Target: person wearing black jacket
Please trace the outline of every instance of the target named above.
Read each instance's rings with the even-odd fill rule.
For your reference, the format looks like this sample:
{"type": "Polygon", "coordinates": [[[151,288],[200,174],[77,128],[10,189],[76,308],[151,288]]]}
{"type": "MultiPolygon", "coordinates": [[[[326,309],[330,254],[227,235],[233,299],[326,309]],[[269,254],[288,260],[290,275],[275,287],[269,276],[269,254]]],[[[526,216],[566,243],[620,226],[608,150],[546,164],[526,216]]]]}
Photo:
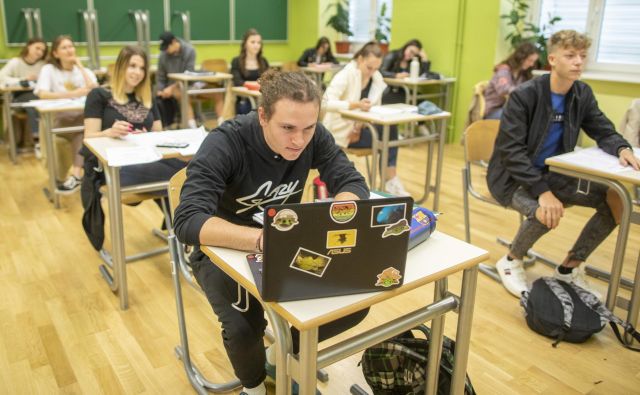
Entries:
{"type": "Polygon", "coordinates": [[[321,37],[316,44],[315,48],[309,48],[305,50],[299,59],[297,63],[299,67],[305,67],[311,64],[319,64],[328,63],[339,64],[338,60],[333,56],[331,49],[331,43],[327,37],[321,37]]]}
{"type": "Polygon", "coordinates": [[[512,243],[509,253],[497,262],[496,267],[506,289],[518,298],[527,288],[526,277],[521,259],[540,237],[557,226],[563,214],[565,205],[577,205],[595,208],[596,212],[588,222],[560,267],[556,269],[555,276],[563,281],[572,282],[599,295],[586,282],[584,269],[579,266],[616,226],[620,213],[620,203],[606,187],[550,172],[544,162],[546,158],[571,151],[575,148],[580,130],[584,130],[608,154],[618,156],[621,164],[640,170],[640,161],[634,156],[629,144],[616,131],[612,123],[599,109],[591,87],[579,80],[591,40],[584,35],[571,30],[562,30],[550,37],[548,61],[552,68],[551,73],[526,82],[511,93],[502,116],[493,154],[489,164],[487,182],[492,195],[500,204],[514,208],[526,217],[512,243]]]}
{"type": "MultiPolygon", "coordinates": [[[[258,252],[262,251],[262,230],[251,218],[269,204],[300,202],[307,177],[310,169],[318,169],[321,177],[337,200],[368,199],[369,192],[363,176],[355,169],[341,149],[336,145],[330,132],[318,122],[322,94],[312,81],[301,72],[280,72],[271,70],[260,77],[262,101],[257,111],[225,122],[207,137],[187,168],[187,178],[181,191],[181,201],[175,212],[174,228],[178,239],[189,245],[211,245],[258,252]]],[[[190,259],[195,277],[205,292],[222,325],[224,345],[235,372],[244,387],[244,394],[264,394],[265,388],[263,382],[267,374],[275,376],[275,348],[270,348],[265,352],[262,340],[266,324],[261,303],[245,291],[237,307],[240,286],[196,248],[190,259]]],[[[368,314],[366,309],[319,328],[320,340],[336,335],[360,322],[368,314]]],[[[298,352],[299,332],[292,327],[294,352],[298,352]]]]}
{"type": "MultiPolygon", "coordinates": [[[[409,77],[410,64],[414,57],[418,57],[420,61],[419,75],[429,72],[430,67],[430,63],[425,52],[422,48],[422,43],[417,39],[412,39],[407,42],[399,49],[391,51],[384,57],[380,71],[384,78],[404,78],[409,77]]],[[[404,103],[406,99],[404,90],[398,87],[389,87],[382,98],[382,104],[400,103],[404,103]]]]}

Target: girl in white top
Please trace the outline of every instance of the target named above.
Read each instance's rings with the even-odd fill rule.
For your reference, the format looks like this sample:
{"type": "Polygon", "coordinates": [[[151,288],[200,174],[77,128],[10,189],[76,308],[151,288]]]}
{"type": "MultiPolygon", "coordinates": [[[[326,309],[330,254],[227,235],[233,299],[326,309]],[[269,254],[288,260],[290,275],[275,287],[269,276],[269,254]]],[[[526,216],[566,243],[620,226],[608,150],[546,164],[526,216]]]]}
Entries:
{"type": "MultiPolygon", "coordinates": [[[[367,111],[373,106],[381,104],[382,95],[386,87],[379,69],[382,63],[383,54],[378,44],[372,41],[366,44],[355,54],[352,61],[333,77],[325,93],[326,107],[327,111],[322,123],[331,131],[339,147],[370,148],[372,144],[372,137],[369,128],[363,128],[363,124],[342,117],[338,111],[345,109],[367,111]]],[[[385,191],[398,196],[409,196],[396,174],[396,167],[398,147],[390,147],[389,152],[385,191]]],[[[398,136],[397,126],[392,126],[390,130],[390,140],[397,140],[398,136]]],[[[382,132],[382,127],[376,127],[379,139],[382,132]]]]}
{"type": "MultiPolygon", "coordinates": [[[[86,96],[90,90],[98,85],[96,77],[91,70],[84,68],[76,54],[74,43],[69,36],[62,35],[57,37],[53,42],[49,59],[49,64],[45,65],[41,70],[34,93],[43,99],[77,98],[86,96]]],[[[58,187],[61,193],[70,193],[75,191],[79,188],[82,177],[83,156],[79,154],[83,138],[82,132],[64,136],[71,141],[72,158],[71,175],[58,187]]],[[[76,126],[82,123],[82,110],[78,113],[72,113],[58,114],[56,118],[56,126],[76,126]]]]}
{"type": "MultiPolygon", "coordinates": [[[[44,60],[47,54],[47,46],[45,41],[41,38],[30,38],[17,57],[11,59],[0,71],[0,85],[5,86],[22,86],[25,88],[31,87],[35,82],[41,69],[46,64],[44,60]]],[[[33,108],[24,108],[27,112],[30,129],[35,136],[38,132],[38,112],[33,108]]],[[[13,102],[26,102],[37,98],[31,90],[14,92],[13,97],[13,102]]]]}

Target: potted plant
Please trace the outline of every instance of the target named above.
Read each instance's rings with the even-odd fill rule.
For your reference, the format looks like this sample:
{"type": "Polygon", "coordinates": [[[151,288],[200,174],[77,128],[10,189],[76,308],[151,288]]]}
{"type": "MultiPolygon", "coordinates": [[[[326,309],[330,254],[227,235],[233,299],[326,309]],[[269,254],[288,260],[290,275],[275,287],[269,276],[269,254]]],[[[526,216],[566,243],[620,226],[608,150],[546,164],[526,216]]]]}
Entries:
{"type": "Polygon", "coordinates": [[[345,36],[349,37],[353,35],[349,28],[349,7],[348,0],[336,0],[335,3],[329,4],[325,11],[325,13],[334,8],[335,12],[327,21],[326,26],[330,27],[340,34],[341,39],[336,41],[336,53],[348,53],[349,49],[350,43],[344,39],[345,36]]]}
{"type": "Polygon", "coordinates": [[[386,16],[387,8],[387,4],[383,2],[380,9],[380,13],[377,17],[377,25],[374,38],[379,43],[381,48],[385,54],[388,52],[389,40],[391,18],[386,16]]]}
{"type": "Polygon", "coordinates": [[[512,30],[505,38],[510,44],[512,50],[515,50],[522,42],[529,41],[536,45],[539,51],[539,68],[548,68],[547,59],[548,52],[547,49],[547,41],[550,35],[551,30],[555,23],[561,20],[561,17],[555,16],[549,18],[549,22],[541,27],[526,21],[529,8],[528,0],[511,0],[512,7],[509,13],[499,16],[507,21],[506,25],[512,30]]]}

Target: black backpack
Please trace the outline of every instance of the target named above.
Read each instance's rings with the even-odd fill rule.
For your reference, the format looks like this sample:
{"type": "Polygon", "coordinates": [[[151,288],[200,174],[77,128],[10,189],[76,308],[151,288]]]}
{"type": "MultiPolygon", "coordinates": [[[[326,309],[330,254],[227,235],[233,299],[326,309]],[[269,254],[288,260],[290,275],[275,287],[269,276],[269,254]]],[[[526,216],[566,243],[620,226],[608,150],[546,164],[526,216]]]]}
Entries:
{"type": "MultiPolygon", "coordinates": [[[[414,329],[421,331],[427,339],[415,338],[410,331],[375,345],[366,349],[360,362],[365,379],[373,391],[373,395],[408,395],[425,393],[427,358],[429,345],[430,331],[426,326],[422,325],[414,329]]],[[[450,393],[455,347],[455,342],[449,338],[445,336],[443,342],[442,353],[439,370],[437,394],[442,395],[450,393]]],[[[465,379],[464,395],[475,395],[475,391],[467,375],[465,379]]]]}
{"type": "Polygon", "coordinates": [[[600,302],[596,296],[573,283],[568,283],[549,277],[542,277],[533,282],[530,292],[523,292],[520,302],[525,311],[526,322],[531,329],[542,335],[555,339],[554,348],[562,341],[574,343],[580,343],[589,339],[592,335],[601,331],[608,322],[610,324],[616,336],[624,346],[635,351],[640,351],[627,345],[622,338],[618,325],[640,342],[640,335],[631,324],[623,321],[617,317],[600,302]]]}

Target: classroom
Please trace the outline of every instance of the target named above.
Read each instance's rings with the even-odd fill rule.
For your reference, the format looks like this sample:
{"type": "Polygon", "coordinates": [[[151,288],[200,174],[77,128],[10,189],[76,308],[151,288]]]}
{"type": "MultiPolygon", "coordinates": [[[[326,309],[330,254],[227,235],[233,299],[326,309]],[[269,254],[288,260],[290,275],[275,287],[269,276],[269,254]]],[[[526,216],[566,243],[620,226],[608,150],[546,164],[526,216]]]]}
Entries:
{"type": "Polygon", "coordinates": [[[0,0],[0,86],[3,108],[0,133],[0,174],[6,185],[0,199],[0,394],[191,394],[403,394],[640,394],[640,313],[640,7],[640,0],[135,0],[0,0]]]}

